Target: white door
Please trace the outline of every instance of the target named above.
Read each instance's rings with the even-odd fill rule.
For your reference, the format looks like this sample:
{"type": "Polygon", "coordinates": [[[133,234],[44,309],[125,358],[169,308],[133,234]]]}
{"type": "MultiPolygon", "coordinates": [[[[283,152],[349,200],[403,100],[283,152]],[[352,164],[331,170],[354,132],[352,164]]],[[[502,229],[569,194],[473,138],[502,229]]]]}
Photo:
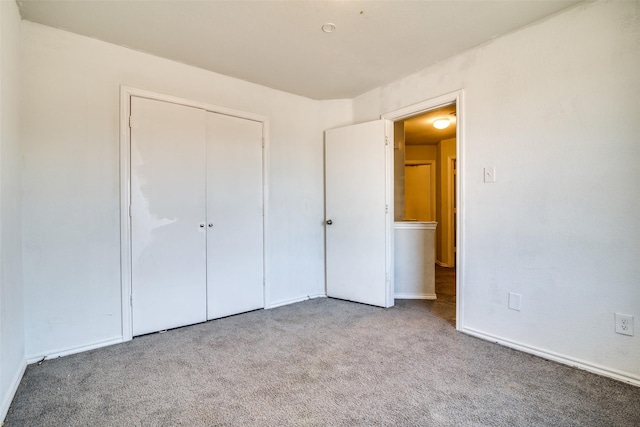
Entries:
{"type": "Polygon", "coordinates": [[[131,131],[131,227],[133,336],[200,322],[206,321],[205,198],[205,110],[137,97],[131,97],[132,126],[131,131]]]}
{"type": "Polygon", "coordinates": [[[208,320],[264,307],[263,274],[263,242],[262,123],[215,113],[207,113],[207,260],[208,320]]]}
{"type": "Polygon", "coordinates": [[[391,188],[392,145],[387,145],[385,134],[389,134],[392,124],[384,119],[372,122],[329,130],[325,134],[326,260],[326,286],[327,296],[384,307],[393,306],[392,259],[392,228],[393,208],[390,202],[391,188]]]}

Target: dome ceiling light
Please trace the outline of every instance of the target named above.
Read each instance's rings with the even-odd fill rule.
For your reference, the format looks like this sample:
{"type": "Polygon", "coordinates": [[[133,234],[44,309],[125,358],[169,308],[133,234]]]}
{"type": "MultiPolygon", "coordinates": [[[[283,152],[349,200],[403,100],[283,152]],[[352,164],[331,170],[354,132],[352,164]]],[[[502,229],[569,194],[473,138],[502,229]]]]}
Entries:
{"type": "Polygon", "coordinates": [[[336,25],[332,23],[324,23],[321,28],[323,32],[327,33],[331,33],[336,30],[336,25]]]}
{"type": "Polygon", "coordinates": [[[437,129],[444,129],[450,126],[451,122],[450,119],[446,118],[438,118],[433,122],[433,126],[437,129]]]}

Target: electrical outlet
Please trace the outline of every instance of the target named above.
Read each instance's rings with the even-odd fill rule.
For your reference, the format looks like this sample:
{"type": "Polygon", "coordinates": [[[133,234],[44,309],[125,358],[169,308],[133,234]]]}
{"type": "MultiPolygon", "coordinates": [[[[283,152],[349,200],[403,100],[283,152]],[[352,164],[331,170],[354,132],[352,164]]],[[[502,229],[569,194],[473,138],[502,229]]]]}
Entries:
{"type": "Polygon", "coordinates": [[[509,294],[508,303],[508,307],[513,310],[520,311],[521,303],[521,295],[519,294],[514,293],[510,292],[509,294]]]}
{"type": "Polygon", "coordinates": [[[631,315],[627,315],[619,313],[615,313],[615,332],[620,334],[634,336],[634,317],[631,315]]]}

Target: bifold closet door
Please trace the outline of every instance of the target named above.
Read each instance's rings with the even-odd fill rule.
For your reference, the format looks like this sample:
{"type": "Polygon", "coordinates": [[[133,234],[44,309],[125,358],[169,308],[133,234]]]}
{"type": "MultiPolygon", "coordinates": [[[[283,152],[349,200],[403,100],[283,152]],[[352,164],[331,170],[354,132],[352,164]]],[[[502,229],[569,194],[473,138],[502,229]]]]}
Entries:
{"type": "Polygon", "coordinates": [[[216,113],[207,113],[207,285],[208,319],[223,317],[264,307],[263,274],[263,244],[262,123],[216,113]]]}
{"type": "Polygon", "coordinates": [[[206,129],[203,124],[207,113],[203,110],[161,101],[131,97],[131,227],[133,336],[200,322],[206,321],[206,252],[205,161],[206,129]]]}

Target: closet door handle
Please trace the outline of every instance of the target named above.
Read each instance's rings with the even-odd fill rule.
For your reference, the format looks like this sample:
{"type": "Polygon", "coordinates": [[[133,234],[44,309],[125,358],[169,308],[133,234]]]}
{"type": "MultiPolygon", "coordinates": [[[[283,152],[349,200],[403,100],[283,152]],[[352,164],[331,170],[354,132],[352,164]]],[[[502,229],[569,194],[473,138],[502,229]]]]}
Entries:
{"type": "Polygon", "coordinates": [[[213,223],[209,223],[208,226],[208,227],[212,228],[210,227],[213,227],[213,223]]]}
{"type": "Polygon", "coordinates": [[[206,226],[204,225],[206,224],[203,223],[199,224],[200,229],[201,228],[204,228],[206,226]]]}
{"type": "Polygon", "coordinates": [[[326,221],[327,226],[328,225],[332,225],[332,223],[333,223],[331,219],[330,219],[326,221]]]}

